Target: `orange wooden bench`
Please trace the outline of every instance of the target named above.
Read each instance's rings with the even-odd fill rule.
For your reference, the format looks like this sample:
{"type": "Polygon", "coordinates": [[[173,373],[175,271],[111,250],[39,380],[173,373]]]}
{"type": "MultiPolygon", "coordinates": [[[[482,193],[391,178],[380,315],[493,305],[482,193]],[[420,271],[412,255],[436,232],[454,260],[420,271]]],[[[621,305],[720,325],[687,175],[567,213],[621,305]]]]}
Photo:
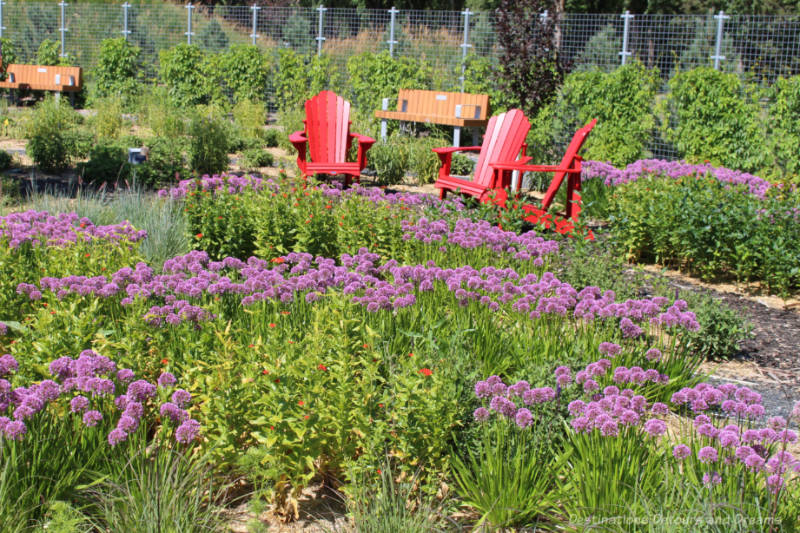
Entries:
{"type": "Polygon", "coordinates": [[[388,110],[389,102],[388,98],[383,99],[382,110],[377,110],[373,113],[377,118],[381,118],[381,137],[385,140],[387,127],[386,120],[397,120],[405,122],[431,123],[445,125],[454,127],[454,146],[460,146],[460,133],[462,127],[482,127],[488,125],[488,118],[489,96],[485,94],[476,94],[421,90],[401,89],[398,96],[396,110],[392,111],[388,110]]]}
{"type": "Polygon", "coordinates": [[[6,79],[0,82],[0,88],[23,90],[54,91],[58,95],[63,92],[76,93],[82,89],[82,67],[64,66],[49,66],[18,64],[8,64],[6,71],[6,79]]]}

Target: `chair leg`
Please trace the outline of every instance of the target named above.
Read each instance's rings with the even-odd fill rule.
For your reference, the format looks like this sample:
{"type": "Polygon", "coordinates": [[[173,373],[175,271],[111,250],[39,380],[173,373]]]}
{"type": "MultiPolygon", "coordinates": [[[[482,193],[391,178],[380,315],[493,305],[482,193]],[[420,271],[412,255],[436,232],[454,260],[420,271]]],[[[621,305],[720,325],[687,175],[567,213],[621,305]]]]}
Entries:
{"type": "Polygon", "coordinates": [[[441,188],[440,191],[440,200],[444,200],[446,196],[447,192],[447,190],[443,188],[441,188]]]}

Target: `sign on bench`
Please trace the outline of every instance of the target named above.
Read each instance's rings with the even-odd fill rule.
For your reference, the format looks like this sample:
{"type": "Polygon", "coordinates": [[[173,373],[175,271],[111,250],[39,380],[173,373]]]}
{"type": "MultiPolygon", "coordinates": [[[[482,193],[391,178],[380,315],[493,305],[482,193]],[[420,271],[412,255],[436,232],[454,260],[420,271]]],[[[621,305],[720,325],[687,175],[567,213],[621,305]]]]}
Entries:
{"type": "Polygon", "coordinates": [[[374,113],[377,118],[381,118],[381,138],[385,141],[387,128],[386,120],[397,120],[405,122],[416,122],[454,126],[454,146],[460,146],[460,135],[462,127],[484,127],[488,122],[489,96],[484,94],[476,94],[436,91],[401,89],[398,96],[396,110],[389,111],[389,98],[383,99],[382,110],[376,110],[374,113]]]}
{"type": "Polygon", "coordinates": [[[6,71],[6,79],[0,82],[0,88],[47,91],[55,91],[57,95],[63,92],[77,93],[82,89],[82,67],[60,66],[49,66],[18,64],[8,64],[6,71]]]}

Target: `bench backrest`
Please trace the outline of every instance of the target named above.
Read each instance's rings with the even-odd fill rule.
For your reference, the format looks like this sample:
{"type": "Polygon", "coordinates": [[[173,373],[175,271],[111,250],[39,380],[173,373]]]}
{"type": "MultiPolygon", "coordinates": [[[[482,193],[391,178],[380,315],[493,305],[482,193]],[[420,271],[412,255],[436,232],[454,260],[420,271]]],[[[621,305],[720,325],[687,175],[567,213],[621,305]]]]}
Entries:
{"type": "Polygon", "coordinates": [[[477,164],[475,168],[473,182],[488,187],[492,186],[493,170],[489,163],[515,161],[521,150],[531,126],[529,121],[520,109],[512,109],[507,112],[494,116],[489,120],[477,164]]]}
{"type": "MultiPolygon", "coordinates": [[[[594,119],[583,127],[576,131],[559,166],[562,168],[571,168],[575,160],[578,156],[578,152],[581,148],[590,132],[598,120],[594,119]]],[[[548,209],[554,198],[566,174],[565,172],[556,172],[542,201],[543,209],[548,209]]]]}
{"type": "Polygon", "coordinates": [[[82,67],[60,66],[49,66],[18,64],[8,64],[6,81],[12,81],[16,84],[35,90],[50,90],[59,91],[80,90],[82,83],[82,67]]]}
{"type": "Polygon", "coordinates": [[[350,103],[331,91],[323,91],[305,102],[306,117],[305,122],[305,129],[308,140],[311,162],[340,163],[345,162],[350,143],[349,134],[349,122],[350,103]]]}
{"type": "Polygon", "coordinates": [[[406,89],[401,89],[398,95],[397,112],[433,117],[456,117],[456,106],[461,104],[461,118],[486,120],[489,102],[489,96],[485,94],[476,94],[406,89]]]}

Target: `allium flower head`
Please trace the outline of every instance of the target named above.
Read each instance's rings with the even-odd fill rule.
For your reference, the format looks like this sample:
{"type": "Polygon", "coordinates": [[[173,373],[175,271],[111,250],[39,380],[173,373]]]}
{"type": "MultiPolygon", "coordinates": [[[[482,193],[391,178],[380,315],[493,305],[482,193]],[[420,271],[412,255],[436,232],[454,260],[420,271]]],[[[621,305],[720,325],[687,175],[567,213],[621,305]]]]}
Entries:
{"type": "Polygon", "coordinates": [[[89,400],[85,397],[80,395],[73,398],[70,402],[70,410],[74,413],[81,412],[88,408],[89,404],[89,400]]]}
{"type": "Polygon", "coordinates": [[[701,448],[698,452],[698,458],[701,462],[706,463],[712,463],[718,461],[718,452],[715,448],[708,446],[701,448]]]}
{"type": "Polygon", "coordinates": [[[193,419],[187,419],[176,429],[175,436],[177,442],[186,444],[191,442],[196,439],[199,435],[200,426],[199,422],[193,419]]]}
{"type": "MultiPolygon", "coordinates": [[[[490,412],[484,407],[478,407],[473,413],[474,419],[479,422],[482,422],[488,420],[490,416],[490,412]]],[[[163,411],[163,405],[162,408],[163,411]]],[[[163,412],[162,415],[163,417],[163,412]]]]}
{"type": "Polygon", "coordinates": [[[97,425],[101,421],[103,417],[99,411],[95,410],[89,410],[84,413],[83,418],[83,423],[88,427],[93,427],[97,425]]]}
{"type": "Polygon", "coordinates": [[[530,411],[526,408],[520,408],[515,415],[515,422],[519,427],[524,428],[532,425],[533,417],[530,411]]]}
{"type": "Polygon", "coordinates": [[[171,398],[172,402],[181,408],[185,408],[191,401],[191,394],[187,391],[183,389],[178,389],[173,392],[171,398]]]}
{"type": "Polygon", "coordinates": [[[691,450],[688,446],[684,444],[680,444],[673,448],[673,455],[676,459],[681,460],[685,459],[691,454],[691,450]]]}
{"type": "Polygon", "coordinates": [[[666,423],[659,419],[650,419],[645,423],[644,428],[647,433],[651,436],[654,437],[662,435],[666,432],[667,428],[666,423]]]}
{"type": "Polygon", "coordinates": [[[159,377],[157,381],[159,387],[164,388],[168,388],[173,386],[177,381],[174,375],[168,372],[163,372],[159,377]]]}

